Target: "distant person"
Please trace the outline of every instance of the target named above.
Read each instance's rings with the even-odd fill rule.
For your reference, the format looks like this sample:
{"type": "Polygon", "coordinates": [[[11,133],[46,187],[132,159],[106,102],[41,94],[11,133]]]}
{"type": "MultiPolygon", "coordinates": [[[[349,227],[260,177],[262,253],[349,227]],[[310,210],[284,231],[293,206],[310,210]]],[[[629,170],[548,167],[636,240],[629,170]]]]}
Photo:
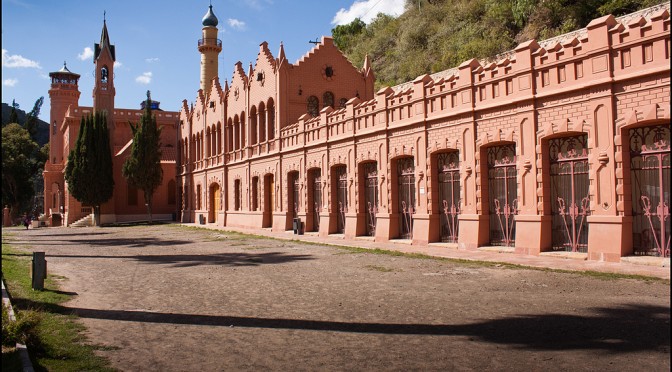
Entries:
{"type": "Polygon", "coordinates": [[[28,230],[31,220],[28,214],[25,214],[24,217],[23,224],[28,230]]]}

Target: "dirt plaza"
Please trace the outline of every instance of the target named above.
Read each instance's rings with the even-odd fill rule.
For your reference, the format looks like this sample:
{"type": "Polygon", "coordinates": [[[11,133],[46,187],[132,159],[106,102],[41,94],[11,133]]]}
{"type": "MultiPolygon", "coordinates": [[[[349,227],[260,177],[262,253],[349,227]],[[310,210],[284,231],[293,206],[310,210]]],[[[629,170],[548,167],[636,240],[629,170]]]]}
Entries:
{"type": "Polygon", "coordinates": [[[257,237],[223,231],[192,228],[178,225],[15,230],[7,241],[18,249],[46,252],[49,274],[62,277],[60,290],[76,294],[62,309],[79,315],[90,343],[107,346],[101,353],[119,370],[203,371],[236,370],[627,370],[669,371],[670,367],[670,282],[655,280],[625,279],[515,268],[506,265],[469,263],[363,252],[359,250],[257,237]]]}

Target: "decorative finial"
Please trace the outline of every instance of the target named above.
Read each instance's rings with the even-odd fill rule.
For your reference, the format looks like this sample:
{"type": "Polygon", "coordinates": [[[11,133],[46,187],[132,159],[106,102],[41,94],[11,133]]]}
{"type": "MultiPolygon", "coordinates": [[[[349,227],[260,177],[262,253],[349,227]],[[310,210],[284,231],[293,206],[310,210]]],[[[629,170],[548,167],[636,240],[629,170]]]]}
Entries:
{"type": "Polygon", "coordinates": [[[151,99],[150,96],[150,90],[147,90],[147,99],[150,100],[151,99]]]}
{"type": "Polygon", "coordinates": [[[106,20],[106,12],[104,9],[104,23],[106,20]]]}
{"type": "Polygon", "coordinates": [[[64,67],[68,68],[67,67],[66,61],[64,61],[64,62],[64,67]]]}

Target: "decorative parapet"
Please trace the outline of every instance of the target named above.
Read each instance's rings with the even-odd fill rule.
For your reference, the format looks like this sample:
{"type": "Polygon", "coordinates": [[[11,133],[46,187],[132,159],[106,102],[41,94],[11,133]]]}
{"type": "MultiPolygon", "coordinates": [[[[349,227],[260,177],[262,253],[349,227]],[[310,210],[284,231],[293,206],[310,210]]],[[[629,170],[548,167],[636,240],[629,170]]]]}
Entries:
{"type": "MultiPolygon", "coordinates": [[[[428,75],[422,75],[412,81],[378,90],[373,100],[364,101],[354,98],[347,102],[345,109],[324,108],[315,119],[304,114],[297,122],[282,129],[280,134],[282,149],[314,144],[435,120],[472,114],[477,111],[571,91],[644,74],[669,71],[669,39],[670,4],[666,3],[622,17],[605,16],[594,20],[585,28],[539,42],[531,40],[519,45],[514,49],[489,59],[465,61],[457,67],[428,75]]],[[[301,60],[306,59],[318,46],[301,60]]]]}

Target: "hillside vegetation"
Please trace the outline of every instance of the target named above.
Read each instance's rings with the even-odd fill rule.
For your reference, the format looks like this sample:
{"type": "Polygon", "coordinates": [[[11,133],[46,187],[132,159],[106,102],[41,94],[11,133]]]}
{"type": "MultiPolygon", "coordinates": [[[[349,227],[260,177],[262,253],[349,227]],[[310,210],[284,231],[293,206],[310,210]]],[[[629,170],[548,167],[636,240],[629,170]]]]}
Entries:
{"type": "Polygon", "coordinates": [[[357,67],[362,65],[365,55],[369,54],[376,77],[376,88],[396,85],[413,79],[420,75],[445,70],[472,58],[486,58],[512,49],[520,43],[531,39],[542,40],[584,27],[593,19],[609,14],[619,16],[665,2],[659,0],[413,0],[407,0],[405,12],[397,18],[380,14],[367,25],[358,19],[347,25],[338,26],[332,30],[335,43],[357,67]]]}

